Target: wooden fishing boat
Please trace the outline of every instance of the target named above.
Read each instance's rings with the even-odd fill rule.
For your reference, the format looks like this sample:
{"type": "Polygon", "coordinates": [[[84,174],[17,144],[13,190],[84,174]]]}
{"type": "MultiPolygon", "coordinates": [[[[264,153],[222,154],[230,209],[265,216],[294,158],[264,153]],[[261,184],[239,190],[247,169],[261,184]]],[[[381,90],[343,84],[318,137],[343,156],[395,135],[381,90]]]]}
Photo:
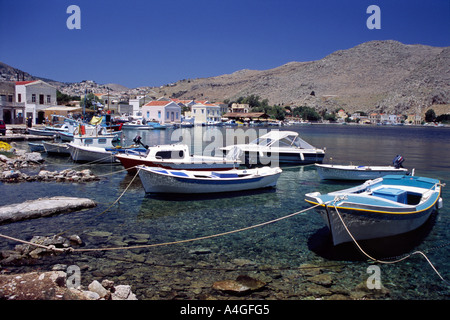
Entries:
{"type": "Polygon", "coordinates": [[[352,241],[350,234],[357,240],[365,240],[402,234],[416,229],[426,222],[432,212],[437,208],[442,207],[442,200],[440,196],[442,186],[439,180],[424,177],[389,175],[373,180],[369,180],[359,186],[326,194],[316,192],[305,194],[306,201],[314,205],[319,205],[316,209],[322,217],[331,232],[334,245],[346,242],[352,241]]]}
{"type": "Polygon", "coordinates": [[[314,164],[321,179],[328,180],[366,180],[375,179],[387,175],[404,175],[408,173],[408,169],[404,168],[398,168],[391,166],[366,166],[344,165],[322,164],[314,164]]]}
{"type": "Polygon", "coordinates": [[[166,193],[189,194],[203,194],[249,190],[272,187],[276,186],[277,181],[282,171],[279,167],[273,168],[269,167],[241,170],[235,169],[224,172],[206,171],[170,170],[154,167],[138,166],[138,174],[147,193],[166,193]]]}

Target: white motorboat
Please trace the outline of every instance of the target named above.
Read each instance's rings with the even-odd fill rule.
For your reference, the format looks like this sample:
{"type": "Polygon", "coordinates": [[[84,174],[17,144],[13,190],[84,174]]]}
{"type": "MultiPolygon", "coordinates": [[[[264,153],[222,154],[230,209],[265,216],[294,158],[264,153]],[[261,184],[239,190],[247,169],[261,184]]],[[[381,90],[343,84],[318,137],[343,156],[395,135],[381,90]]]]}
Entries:
{"type": "Polygon", "coordinates": [[[154,167],[138,166],[138,173],[146,192],[152,193],[202,194],[239,191],[258,189],[262,188],[275,187],[278,179],[282,171],[279,167],[275,168],[265,167],[254,169],[222,171],[218,172],[212,171],[171,170],[154,167]]]}
{"type": "Polygon", "coordinates": [[[325,164],[315,164],[316,168],[321,179],[328,180],[366,180],[375,179],[387,175],[403,175],[408,174],[408,169],[403,168],[402,164],[405,159],[401,155],[397,155],[393,161],[393,166],[366,166],[325,164]]]}
{"type": "Polygon", "coordinates": [[[151,147],[146,146],[147,148],[147,153],[134,154],[126,152],[116,155],[116,157],[126,169],[132,172],[135,171],[135,166],[142,165],[169,169],[190,170],[229,170],[239,166],[240,161],[223,157],[218,157],[198,155],[191,155],[190,151],[188,146],[183,144],[174,144],[170,145],[159,145],[151,147]]]}
{"type": "Polygon", "coordinates": [[[381,178],[370,180],[359,186],[322,195],[318,192],[307,193],[304,200],[314,205],[319,205],[316,209],[321,216],[331,232],[334,245],[352,241],[352,236],[357,240],[365,240],[397,235],[411,231],[416,229],[426,222],[432,212],[437,208],[442,207],[442,200],[440,196],[442,186],[439,180],[430,178],[402,175],[388,175],[381,178]]]}
{"type": "Polygon", "coordinates": [[[378,178],[387,175],[404,175],[408,173],[408,169],[404,168],[396,168],[392,166],[366,166],[344,165],[322,164],[315,164],[318,173],[321,179],[328,180],[368,180],[378,178]]]}
{"type": "Polygon", "coordinates": [[[134,120],[129,122],[123,123],[122,128],[123,129],[129,129],[148,130],[153,130],[154,128],[153,126],[148,124],[149,123],[144,123],[144,121],[138,120],[134,120]]]}
{"type": "Polygon", "coordinates": [[[111,143],[115,140],[115,135],[101,135],[96,137],[86,136],[74,136],[74,140],[68,144],[71,157],[76,162],[85,162],[108,163],[118,162],[115,156],[118,154],[125,152],[132,154],[134,153],[138,154],[146,151],[145,148],[141,148],[133,146],[127,147],[116,146],[111,143]]]}
{"type": "Polygon", "coordinates": [[[49,154],[60,155],[69,156],[70,152],[69,147],[67,143],[63,143],[51,142],[44,141],[42,142],[45,152],[49,154]]]}
{"type": "Polygon", "coordinates": [[[289,164],[300,165],[318,163],[322,163],[325,153],[324,149],[319,149],[314,147],[300,138],[298,132],[272,130],[253,141],[248,144],[240,144],[228,146],[220,149],[225,153],[231,152],[234,148],[239,148],[242,152],[241,159],[247,166],[256,165],[272,165],[277,166],[280,164],[289,164]]]}

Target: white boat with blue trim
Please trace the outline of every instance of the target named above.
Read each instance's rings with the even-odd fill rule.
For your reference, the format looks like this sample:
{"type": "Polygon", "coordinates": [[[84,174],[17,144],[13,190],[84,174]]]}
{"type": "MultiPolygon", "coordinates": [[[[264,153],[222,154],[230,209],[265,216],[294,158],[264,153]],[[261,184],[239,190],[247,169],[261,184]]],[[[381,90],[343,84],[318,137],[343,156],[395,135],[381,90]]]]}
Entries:
{"type": "Polygon", "coordinates": [[[404,175],[408,173],[408,169],[404,168],[396,168],[392,166],[368,166],[344,165],[322,164],[314,164],[321,179],[326,180],[366,180],[375,179],[387,175],[404,175]]]}
{"type": "Polygon", "coordinates": [[[235,169],[224,171],[202,171],[180,170],[170,170],[157,167],[137,166],[138,173],[145,190],[148,193],[165,193],[188,194],[202,194],[239,191],[275,187],[282,170],[278,167],[273,168],[269,167],[265,167],[254,169],[249,169],[243,170],[235,169]]]}
{"type": "Polygon", "coordinates": [[[112,143],[115,139],[115,135],[100,135],[95,137],[93,136],[74,136],[74,140],[68,144],[70,154],[73,161],[78,162],[114,163],[118,161],[115,156],[121,153],[136,154],[145,153],[146,149],[141,147],[133,146],[127,147],[117,146],[112,143]]]}
{"type": "Polygon", "coordinates": [[[324,164],[314,164],[321,179],[326,180],[366,180],[375,179],[387,175],[403,175],[408,174],[408,169],[402,167],[404,159],[401,155],[397,155],[393,161],[393,166],[384,166],[346,165],[324,164]]]}
{"type": "Polygon", "coordinates": [[[440,196],[442,185],[439,180],[424,177],[389,175],[374,180],[370,180],[359,186],[322,195],[318,192],[309,193],[305,195],[307,202],[318,206],[316,209],[322,217],[331,232],[334,245],[342,243],[352,241],[350,234],[357,240],[366,240],[402,234],[416,229],[425,223],[435,209],[442,207],[442,200],[440,196]]]}

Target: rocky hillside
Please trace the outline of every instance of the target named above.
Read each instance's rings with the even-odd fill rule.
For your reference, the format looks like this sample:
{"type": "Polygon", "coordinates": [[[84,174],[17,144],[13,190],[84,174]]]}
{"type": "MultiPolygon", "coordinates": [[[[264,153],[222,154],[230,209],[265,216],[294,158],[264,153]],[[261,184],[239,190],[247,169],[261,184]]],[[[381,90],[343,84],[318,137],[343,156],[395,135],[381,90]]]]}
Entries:
{"type": "MultiPolygon", "coordinates": [[[[112,92],[127,98],[147,91],[156,97],[164,96],[185,99],[192,99],[217,101],[230,100],[253,94],[258,95],[263,99],[269,99],[270,105],[310,106],[319,110],[327,109],[333,111],[337,108],[344,108],[348,113],[359,110],[367,112],[371,111],[397,113],[423,113],[431,107],[439,114],[450,113],[450,47],[434,47],[422,45],[407,45],[393,40],[367,42],[346,50],[337,51],[320,60],[307,62],[290,62],[277,68],[266,70],[242,70],[229,74],[207,78],[183,80],[159,88],[149,87],[130,89],[115,84],[99,85],[93,81],[85,81],[81,83],[67,84],[48,80],[61,91],[73,95],[82,95],[87,82],[92,92],[104,92],[108,89],[112,92]]],[[[0,62],[0,79],[13,78],[20,74],[26,81],[37,78],[0,62]]]]}
{"type": "Polygon", "coordinates": [[[420,45],[406,45],[396,41],[370,41],[349,49],[335,52],[320,60],[308,62],[291,62],[277,68],[262,71],[252,70],[243,70],[230,74],[209,78],[179,81],[175,85],[161,88],[159,93],[169,96],[174,95],[180,98],[198,98],[214,100],[234,99],[238,97],[253,94],[269,99],[270,104],[291,105],[305,105],[314,107],[320,110],[326,108],[331,111],[342,106],[346,111],[350,111],[419,112],[434,105],[450,114],[450,47],[443,48],[420,45]]]}

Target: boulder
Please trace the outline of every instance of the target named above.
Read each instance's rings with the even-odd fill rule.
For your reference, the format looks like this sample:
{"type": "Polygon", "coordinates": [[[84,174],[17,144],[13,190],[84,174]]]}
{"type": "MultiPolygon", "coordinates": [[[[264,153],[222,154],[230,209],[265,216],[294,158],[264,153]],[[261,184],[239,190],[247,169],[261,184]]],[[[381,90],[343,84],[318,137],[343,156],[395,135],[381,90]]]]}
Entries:
{"type": "Polygon", "coordinates": [[[215,282],[212,286],[213,289],[224,292],[237,295],[244,295],[262,289],[266,284],[265,282],[258,280],[246,275],[240,275],[234,280],[227,280],[215,282]]]}
{"type": "Polygon", "coordinates": [[[31,200],[16,204],[8,205],[0,207],[0,224],[9,222],[13,222],[27,219],[36,218],[80,210],[95,207],[96,203],[91,199],[60,196],[59,197],[43,198],[35,200],[31,200]]]}

